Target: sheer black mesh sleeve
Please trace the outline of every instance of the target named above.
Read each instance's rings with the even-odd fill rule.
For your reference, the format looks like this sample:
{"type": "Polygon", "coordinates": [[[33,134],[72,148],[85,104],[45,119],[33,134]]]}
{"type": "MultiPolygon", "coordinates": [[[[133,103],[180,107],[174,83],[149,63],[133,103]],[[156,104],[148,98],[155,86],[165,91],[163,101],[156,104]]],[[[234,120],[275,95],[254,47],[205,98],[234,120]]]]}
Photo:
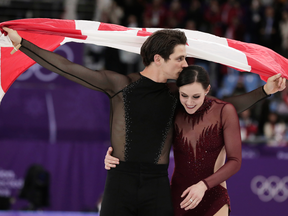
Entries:
{"type": "Polygon", "coordinates": [[[22,38],[21,46],[20,50],[32,59],[42,66],[53,72],[54,72],[82,85],[91,89],[104,92],[106,94],[111,97],[120,90],[127,84],[127,77],[115,72],[105,70],[101,71],[95,71],[80,65],[72,62],[61,56],[53,52],[45,50],[22,38]]]}
{"type": "Polygon", "coordinates": [[[234,106],[238,114],[248,109],[258,102],[270,96],[266,94],[262,86],[250,92],[244,94],[226,98],[221,100],[231,103],[234,106]]]}

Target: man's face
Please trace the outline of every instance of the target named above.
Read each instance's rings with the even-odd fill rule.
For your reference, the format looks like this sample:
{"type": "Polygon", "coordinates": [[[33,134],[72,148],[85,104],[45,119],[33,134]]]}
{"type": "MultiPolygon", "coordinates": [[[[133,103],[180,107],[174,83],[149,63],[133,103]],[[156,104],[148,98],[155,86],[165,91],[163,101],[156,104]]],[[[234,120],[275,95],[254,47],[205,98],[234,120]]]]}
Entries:
{"type": "Polygon", "coordinates": [[[172,79],[176,80],[183,69],[183,68],[188,66],[188,65],[185,58],[186,58],[186,50],[185,45],[176,45],[174,49],[174,52],[170,55],[168,60],[165,62],[163,58],[163,60],[162,69],[163,73],[167,79],[172,79]]]}

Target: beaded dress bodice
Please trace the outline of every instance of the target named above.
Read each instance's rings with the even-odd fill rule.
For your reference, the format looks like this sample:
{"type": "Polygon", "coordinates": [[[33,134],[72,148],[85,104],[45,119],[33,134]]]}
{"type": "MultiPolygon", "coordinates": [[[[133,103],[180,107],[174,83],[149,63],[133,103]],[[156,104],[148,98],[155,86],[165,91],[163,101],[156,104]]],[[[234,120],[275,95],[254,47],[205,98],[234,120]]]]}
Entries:
{"type": "Polygon", "coordinates": [[[237,170],[241,163],[241,143],[238,117],[234,107],[230,104],[219,100],[206,97],[202,106],[192,115],[188,114],[182,106],[177,109],[174,126],[175,131],[173,144],[175,167],[171,183],[172,195],[174,200],[176,215],[193,215],[192,212],[197,215],[203,215],[199,212],[206,212],[203,208],[207,209],[215,208],[214,212],[225,203],[229,203],[229,198],[225,188],[222,188],[218,185],[234,174],[237,170]],[[206,194],[196,209],[190,211],[190,214],[180,209],[181,195],[188,187],[200,181],[204,181],[208,188],[205,194],[215,193],[222,196],[220,204],[213,206],[214,201],[207,201],[206,194]],[[219,170],[215,170],[215,166],[218,156],[224,147],[227,154],[227,162],[219,170]]]}

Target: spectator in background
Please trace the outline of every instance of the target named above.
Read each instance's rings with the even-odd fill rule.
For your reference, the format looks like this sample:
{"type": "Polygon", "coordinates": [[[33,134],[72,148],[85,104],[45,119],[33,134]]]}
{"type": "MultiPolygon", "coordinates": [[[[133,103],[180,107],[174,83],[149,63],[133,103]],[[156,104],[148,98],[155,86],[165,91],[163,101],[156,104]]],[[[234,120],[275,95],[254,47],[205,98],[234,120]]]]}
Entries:
{"type": "Polygon", "coordinates": [[[64,12],[62,16],[63,16],[63,19],[69,19],[73,20],[77,19],[77,9],[76,11],[78,0],[64,0],[64,12]]]}
{"type": "Polygon", "coordinates": [[[137,21],[137,25],[135,26],[145,27],[143,24],[143,15],[145,7],[145,1],[143,0],[122,0],[124,1],[119,1],[119,5],[123,8],[124,12],[124,15],[122,19],[122,25],[127,26],[131,24],[130,19],[131,15],[133,15],[135,16],[137,21]]]}
{"type": "MultiPolygon", "coordinates": [[[[278,111],[281,115],[286,117],[286,121],[287,120],[288,114],[288,88],[287,88],[282,91],[284,92],[281,92],[281,97],[282,105],[283,106],[279,105],[278,109],[279,107],[278,111]]],[[[287,86],[287,82],[286,80],[286,84],[287,86]]]]}
{"type": "Polygon", "coordinates": [[[252,0],[251,3],[251,4],[245,16],[244,15],[246,29],[245,36],[245,41],[248,42],[254,43],[258,43],[259,39],[260,30],[261,24],[261,18],[262,20],[261,13],[261,4],[260,0],[252,0]]]}
{"type": "Polygon", "coordinates": [[[240,19],[240,18],[235,16],[235,17],[232,18],[231,23],[229,23],[226,29],[225,36],[227,38],[242,41],[244,41],[245,28],[244,27],[240,19]]]}
{"type": "Polygon", "coordinates": [[[236,87],[235,88],[232,94],[234,96],[243,94],[247,92],[244,85],[243,81],[243,77],[241,76],[239,76],[236,87]]]}
{"type": "Polygon", "coordinates": [[[271,97],[271,102],[269,108],[271,109],[269,110],[276,113],[282,118],[280,119],[287,120],[288,118],[288,90],[287,88],[282,92],[280,94],[280,92],[274,95],[272,99],[271,97]]]}
{"type": "Polygon", "coordinates": [[[235,22],[235,19],[238,19],[241,24],[242,14],[243,14],[241,6],[239,2],[235,0],[229,0],[225,3],[224,3],[221,9],[221,20],[224,25],[225,29],[229,26],[234,24],[232,23],[235,22]]]}
{"type": "Polygon", "coordinates": [[[109,8],[111,4],[112,0],[103,0],[105,1],[99,0],[95,0],[95,2],[94,15],[93,20],[98,21],[100,21],[102,19],[102,15],[103,11],[107,10],[107,8],[109,8]]]}
{"type": "Polygon", "coordinates": [[[26,172],[25,176],[24,185],[20,192],[19,197],[19,198],[27,200],[29,202],[29,206],[27,206],[26,210],[40,210],[44,207],[48,207],[50,204],[50,175],[49,171],[45,169],[42,165],[38,164],[31,164],[33,165],[29,166],[26,172]]]}
{"type": "Polygon", "coordinates": [[[274,8],[270,5],[265,8],[265,10],[264,17],[261,23],[260,36],[261,37],[260,40],[261,45],[262,45],[269,48],[273,50],[277,49],[279,38],[278,25],[275,18],[274,8]]]}
{"type": "Polygon", "coordinates": [[[282,55],[286,57],[287,59],[288,55],[288,12],[287,10],[283,10],[282,12],[282,16],[280,21],[279,26],[281,38],[281,48],[280,50],[282,55]]]}
{"type": "Polygon", "coordinates": [[[205,13],[205,20],[207,21],[208,25],[208,32],[217,36],[223,36],[223,24],[221,21],[221,12],[219,4],[217,0],[211,0],[210,3],[206,9],[204,13],[205,13]]]}
{"type": "Polygon", "coordinates": [[[178,1],[180,0],[173,0],[170,5],[169,9],[167,13],[167,27],[170,28],[178,28],[183,27],[184,19],[186,15],[186,10],[183,9],[181,3],[178,1]]]}
{"type": "Polygon", "coordinates": [[[285,139],[286,125],[284,121],[279,120],[279,117],[277,113],[271,112],[268,116],[268,120],[264,125],[264,133],[265,137],[267,140],[267,145],[272,147],[283,146],[287,146],[287,142],[285,139]]]}
{"type": "Polygon", "coordinates": [[[239,119],[241,135],[241,140],[245,142],[246,141],[248,142],[255,141],[255,138],[257,134],[258,127],[257,122],[254,121],[251,115],[251,111],[252,110],[248,109],[239,114],[239,119]]]}
{"type": "Polygon", "coordinates": [[[111,2],[107,7],[103,9],[102,13],[106,13],[109,19],[109,22],[115,24],[121,24],[121,19],[123,18],[124,14],[124,12],[122,8],[118,5],[116,1],[111,1],[111,2]]]}
{"type": "Polygon", "coordinates": [[[196,23],[195,21],[191,19],[192,20],[187,20],[185,23],[185,27],[183,28],[190,30],[197,30],[196,23]]]}
{"type": "Polygon", "coordinates": [[[239,2],[234,0],[230,0],[223,6],[222,11],[222,21],[224,25],[225,33],[224,37],[225,36],[226,38],[244,41],[244,31],[245,29],[242,23],[242,16],[243,14],[241,6],[239,2]]]}
{"type": "MultiPolygon", "coordinates": [[[[202,6],[199,0],[192,0],[190,3],[189,7],[186,14],[186,26],[188,21],[193,21],[195,26],[195,30],[206,31],[207,31],[207,27],[205,27],[204,19],[203,15],[203,11],[202,6]]],[[[188,29],[190,29],[189,27],[188,29]]],[[[194,30],[193,28],[192,30],[194,30]]]]}
{"type": "Polygon", "coordinates": [[[162,0],[153,0],[151,4],[147,3],[146,6],[144,14],[144,23],[143,23],[146,28],[151,27],[165,27],[165,23],[167,19],[167,11],[164,5],[162,0]]]}

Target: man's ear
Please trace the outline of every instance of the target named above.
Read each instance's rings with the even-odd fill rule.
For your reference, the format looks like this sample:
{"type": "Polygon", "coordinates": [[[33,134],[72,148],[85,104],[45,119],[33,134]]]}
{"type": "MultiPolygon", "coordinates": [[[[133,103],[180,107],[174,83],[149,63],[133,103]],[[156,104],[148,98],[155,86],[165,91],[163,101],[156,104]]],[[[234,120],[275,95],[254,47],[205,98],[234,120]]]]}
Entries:
{"type": "Polygon", "coordinates": [[[161,61],[162,57],[158,54],[155,54],[154,56],[154,60],[155,64],[159,65],[160,63],[161,65],[161,61]]]}

